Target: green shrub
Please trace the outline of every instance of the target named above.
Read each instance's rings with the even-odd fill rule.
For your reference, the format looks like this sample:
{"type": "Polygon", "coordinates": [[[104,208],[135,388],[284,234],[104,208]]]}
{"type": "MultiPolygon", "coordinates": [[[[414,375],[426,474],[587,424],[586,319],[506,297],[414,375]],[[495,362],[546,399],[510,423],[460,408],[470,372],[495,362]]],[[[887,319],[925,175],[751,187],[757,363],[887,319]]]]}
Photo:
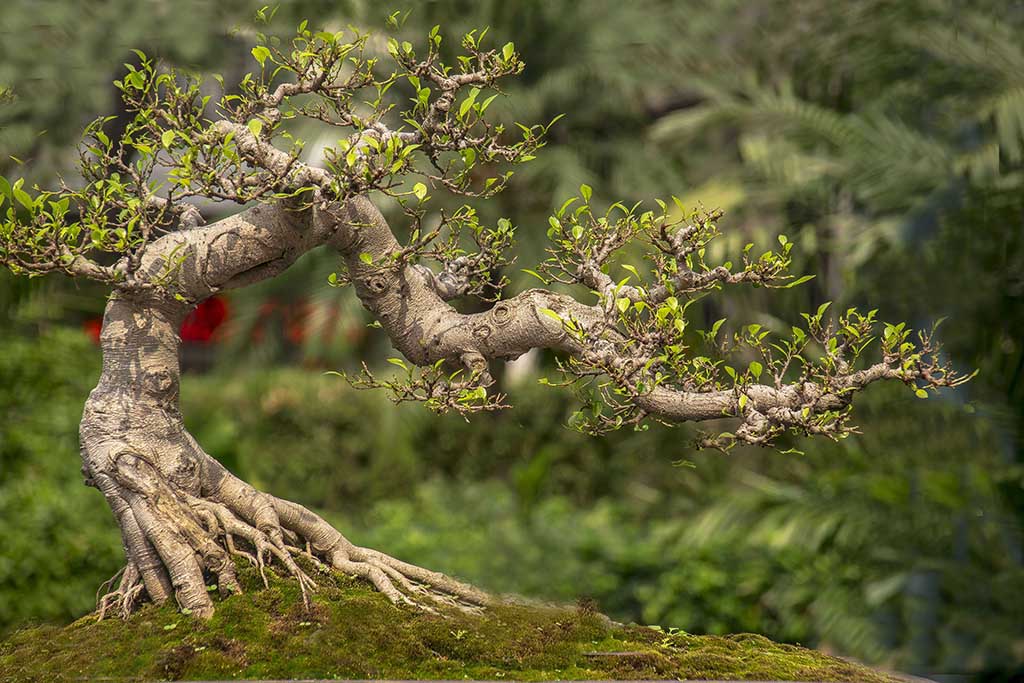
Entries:
{"type": "Polygon", "coordinates": [[[83,485],[78,452],[78,425],[85,397],[99,374],[98,351],[79,330],[56,329],[38,338],[0,338],[0,540],[0,633],[25,620],[67,621],[91,609],[98,586],[118,569],[123,559],[120,538],[101,493],[83,485]]]}

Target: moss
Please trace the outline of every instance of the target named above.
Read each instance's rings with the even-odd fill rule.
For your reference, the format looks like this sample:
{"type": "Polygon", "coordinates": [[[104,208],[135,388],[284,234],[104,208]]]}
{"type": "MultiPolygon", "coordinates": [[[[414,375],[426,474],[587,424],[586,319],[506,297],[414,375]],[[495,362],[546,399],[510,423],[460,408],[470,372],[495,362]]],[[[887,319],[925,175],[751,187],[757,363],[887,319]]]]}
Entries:
{"type": "Polygon", "coordinates": [[[304,609],[296,584],[270,575],[270,587],[264,589],[251,572],[242,572],[246,592],[221,601],[214,617],[206,623],[181,614],[170,605],[145,607],[127,621],[86,617],[66,627],[42,626],[22,629],[0,644],[0,680],[15,682],[110,677],[121,679],[258,679],[262,678],[433,679],[731,679],[851,681],[862,683],[888,683],[896,678],[802,647],[777,644],[761,636],[745,634],[723,637],[668,634],[650,628],[615,624],[588,608],[573,609],[517,605],[500,605],[481,615],[432,615],[394,607],[364,583],[341,576],[321,576],[311,609],[304,609]]]}

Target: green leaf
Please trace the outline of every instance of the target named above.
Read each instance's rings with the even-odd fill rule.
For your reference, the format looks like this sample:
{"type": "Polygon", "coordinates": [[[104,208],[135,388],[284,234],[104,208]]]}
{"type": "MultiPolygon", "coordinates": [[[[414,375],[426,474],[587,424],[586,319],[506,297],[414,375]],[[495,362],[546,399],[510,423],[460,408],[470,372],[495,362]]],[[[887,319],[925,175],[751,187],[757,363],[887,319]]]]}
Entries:
{"type": "Polygon", "coordinates": [[[805,275],[792,282],[788,283],[784,288],[791,288],[799,285],[809,281],[815,278],[815,275],[805,275]]]}
{"type": "Polygon", "coordinates": [[[172,130],[162,132],[161,139],[162,144],[165,148],[169,148],[173,142],[175,137],[175,132],[172,130]]]}
{"type": "Polygon", "coordinates": [[[505,61],[509,61],[514,54],[514,42],[507,42],[503,47],[502,51],[502,55],[505,61]]]}
{"type": "Polygon", "coordinates": [[[749,365],[749,369],[751,373],[754,377],[759,379],[763,371],[763,367],[761,363],[757,361],[751,361],[749,365]]]}
{"type": "Polygon", "coordinates": [[[30,195],[25,192],[16,184],[12,189],[14,198],[26,208],[30,211],[34,210],[34,203],[30,195]]]}
{"type": "Polygon", "coordinates": [[[255,46],[251,51],[253,56],[262,68],[263,67],[266,59],[271,56],[270,50],[264,46],[255,46]]]}
{"type": "Polygon", "coordinates": [[[473,105],[479,92],[479,88],[472,88],[467,97],[460,106],[459,115],[460,118],[464,117],[473,105]]]}
{"type": "Polygon", "coordinates": [[[402,360],[398,358],[393,357],[387,359],[387,363],[388,362],[401,368],[404,370],[408,370],[406,363],[402,360]]]}
{"type": "Polygon", "coordinates": [[[249,130],[254,136],[258,138],[261,133],[263,124],[261,120],[257,119],[253,119],[248,122],[247,126],[249,130]]]}
{"type": "Polygon", "coordinates": [[[630,305],[630,299],[624,297],[616,299],[616,305],[619,311],[624,313],[630,305]]]}
{"type": "Polygon", "coordinates": [[[488,108],[493,101],[497,98],[498,94],[492,95],[485,100],[483,102],[480,106],[480,113],[483,114],[488,108]]]}
{"type": "Polygon", "coordinates": [[[915,395],[920,398],[922,399],[926,399],[928,398],[928,394],[926,390],[920,388],[915,391],[915,395]]]}
{"type": "Polygon", "coordinates": [[[580,187],[580,192],[585,202],[589,202],[592,195],[592,188],[586,184],[582,184],[580,187]]]}
{"type": "Polygon", "coordinates": [[[543,282],[547,285],[547,279],[542,276],[533,270],[528,269],[520,269],[524,272],[535,277],[543,282]]]}
{"type": "Polygon", "coordinates": [[[561,323],[563,320],[559,314],[553,310],[546,308],[539,308],[540,312],[554,319],[561,323]]]}
{"type": "Polygon", "coordinates": [[[413,187],[413,193],[417,198],[418,200],[423,201],[426,196],[427,192],[427,188],[425,184],[417,182],[413,187]]]}
{"type": "Polygon", "coordinates": [[[373,261],[373,258],[371,254],[366,252],[359,253],[359,260],[368,265],[372,265],[373,261]]]}
{"type": "Polygon", "coordinates": [[[145,77],[142,71],[131,71],[124,79],[137,89],[142,89],[145,84],[145,77]]]}

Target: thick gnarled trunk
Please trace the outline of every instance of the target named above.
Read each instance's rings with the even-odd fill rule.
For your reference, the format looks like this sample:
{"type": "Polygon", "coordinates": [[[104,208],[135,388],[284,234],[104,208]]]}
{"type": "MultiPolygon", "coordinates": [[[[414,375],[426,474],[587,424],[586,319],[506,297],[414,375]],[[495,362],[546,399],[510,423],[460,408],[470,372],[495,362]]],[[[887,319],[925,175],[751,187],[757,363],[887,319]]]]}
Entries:
{"type": "Polygon", "coordinates": [[[422,603],[421,598],[469,606],[485,604],[487,596],[474,588],[375,551],[355,546],[317,515],[298,505],[258,491],[233,475],[203,450],[185,429],[179,409],[178,327],[189,307],[174,300],[115,297],[108,303],[101,340],[105,360],[100,381],[87,401],[81,425],[83,471],[87,482],[103,492],[121,529],[127,563],[118,588],[101,599],[101,614],[114,607],[128,614],[144,593],[157,603],[173,596],[181,607],[203,617],[213,613],[207,577],[213,577],[222,593],[239,591],[231,555],[244,555],[263,570],[265,562],[274,562],[299,582],[304,592],[316,586],[293,559],[302,555],[323,569],[331,568],[366,578],[396,603],[422,603]]]}
{"type": "Polygon", "coordinates": [[[262,206],[204,228],[173,234],[147,265],[155,276],[167,271],[173,281],[172,291],[183,291],[189,297],[175,297],[162,287],[135,293],[116,292],[107,304],[101,336],[103,367],[99,382],[87,400],[79,432],[85,482],[102,491],[121,530],[127,564],[118,586],[101,599],[100,614],[114,608],[127,615],[144,595],[158,603],[173,597],[181,607],[203,617],[213,613],[213,604],[207,587],[212,577],[223,594],[241,590],[234,574],[233,554],[245,557],[261,568],[271,562],[295,578],[305,593],[316,585],[294,560],[301,555],[321,569],[333,569],[366,578],[395,602],[427,605],[434,600],[468,606],[484,605],[486,594],[443,575],[410,565],[378,552],[353,545],[327,522],[303,507],[259,491],[233,475],[202,449],[185,428],[179,406],[179,326],[194,302],[224,288],[242,286],[277,274],[308,249],[337,238],[337,224],[311,220],[312,211],[293,213],[282,207],[262,206]],[[182,253],[171,270],[168,266],[169,255],[182,253]]]}
{"type": "MultiPolygon", "coordinates": [[[[156,603],[165,600],[175,592],[169,572],[163,569],[163,557],[178,566],[196,562],[172,533],[147,533],[142,526],[154,527],[156,501],[147,497],[143,479],[160,479],[193,495],[200,494],[200,453],[185,431],[178,408],[178,330],[183,314],[181,305],[130,300],[114,295],[107,306],[101,338],[103,369],[99,383],[87,400],[80,428],[81,452],[86,483],[96,486],[105,496],[121,529],[128,567],[122,582],[126,595],[134,580],[143,582],[146,592],[156,603]]],[[[195,588],[180,580],[186,569],[177,570],[183,606],[208,609],[208,596],[195,594],[195,588]]]]}

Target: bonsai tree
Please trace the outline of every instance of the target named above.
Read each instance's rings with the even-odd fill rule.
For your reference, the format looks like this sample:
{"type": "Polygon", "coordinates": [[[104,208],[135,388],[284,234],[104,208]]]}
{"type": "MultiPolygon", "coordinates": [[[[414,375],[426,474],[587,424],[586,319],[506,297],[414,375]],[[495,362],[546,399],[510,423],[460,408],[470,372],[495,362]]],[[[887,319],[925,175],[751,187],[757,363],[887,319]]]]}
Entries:
{"type": "Polygon", "coordinates": [[[173,598],[182,609],[206,617],[214,610],[207,584],[238,592],[233,556],[243,556],[263,569],[270,562],[299,582],[304,595],[315,586],[313,566],[364,577],[396,604],[484,606],[489,596],[476,588],[354,543],[302,505],[259,491],[229,472],[187,432],[179,408],[179,326],[193,307],[212,295],[277,276],[308,250],[323,247],[336,251],[342,264],[331,283],[350,285],[401,356],[399,376],[380,379],[367,368],[348,379],[358,386],[386,388],[396,401],[420,400],[436,411],[480,412],[506,407],[489,373],[492,364],[538,348],[556,351],[562,381],[583,399],[572,426],[593,433],[660,422],[726,421],[700,437],[700,446],[726,450],[740,443],[771,447],[786,432],[840,439],[856,429],[849,419],[853,396],[873,382],[896,379],[919,393],[966,381],[943,363],[930,333],[918,334],[853,309],[833,317],[825,304],[784,337],[758,326],[693,330],[687,311],[700,297],[727,286],[792,287],[810,278],[788,275],[790,242],[756,255],[750,244],[730,263],[711,263],[707,247],[717,234],[718,211],[686,210],[678,200],[649,207],[616,203],[599,210],[585,184],[548,219],[548,258],[529,273],[551,287],[504,294],[514,227],[508,219],[484,226],[473,207],[432,211],[431,191],[485,199],[501,191],[511,177],[509,167],[530,161],[542,146],[549,125],[502,126],[487,115],[500,81],[525,67],[512,43],[488,48],[485,31],[466,34],[454,62],[441,60],[442,37],[436,26],[421,47],[393,39],[374,41],[360,31],[312,32],[304,21],[290,42],[260,35],[251,55],[259,68],[214,102],[199,77],[160,65],[145,55],[116,83],[130,117],[117,140],[107,136],[108,116],[87,126],[80,151],[80,178],[48,191],[0,178],[0,260],[13,271],[31,276],[54,272],[101,282],[111,289],[101,330],[102,375],[86,402],[79,430],[85,482],[102,492],[121,531],[127,561],[116,587],[100,599],[99,610],[127,614],[145,598],[158,603],[173,598]],[[338,143],[309,160],[291,123],[305,118],[338,129],[338,143]],[[237,204],[238,211],[206,225],[196,199],[237,204]],[[464,313],[451,301],[473,296],[491,302],[484,312],[464,313]],[[390,226],[377,207],[386,201],[404,220],[390,226]]]}

